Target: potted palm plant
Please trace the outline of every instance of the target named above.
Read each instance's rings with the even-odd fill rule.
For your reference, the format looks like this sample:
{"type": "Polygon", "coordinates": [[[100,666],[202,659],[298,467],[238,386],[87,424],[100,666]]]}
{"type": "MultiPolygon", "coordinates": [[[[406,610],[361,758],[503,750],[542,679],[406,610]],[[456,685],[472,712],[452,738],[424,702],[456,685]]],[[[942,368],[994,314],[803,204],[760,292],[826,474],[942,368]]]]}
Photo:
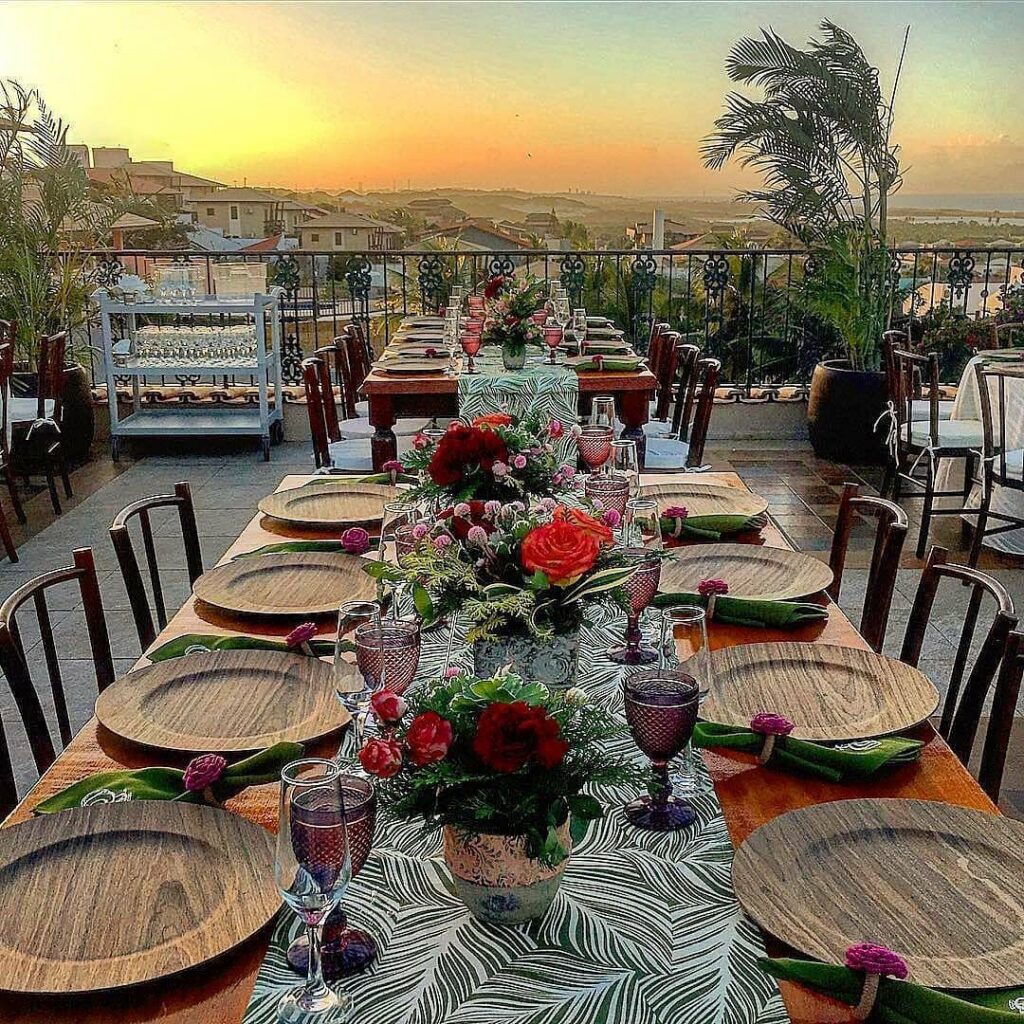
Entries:
{"type": "Polygon", "coordinates": [[[800,50],[767,28],[760,38],[741,38],[728,57],[726,67],[731,80],[764,89],[760,100],[735,92],[726,97],[726,109],[701,147],[706,166],[719,169],[734,157],[763,174],[763,188],[742,192],[739,198],[758,205],[766,217],[785,228],[809,250],[805,287],[806,312],[836,332],[846,350],[845,359],[822,361],[813,372],[808,407],[809,434],[817,455],[845,461],[871,461],[881,455],[881,445],[872,428],[886,401],[885,379],[878,369],[881,337],[891,312],[893,291],[887,246],[888,197],[900,187],[899,147],[891,142],[892,113],[903,60],[901,53],[890,95],[884,96],[878,72],[851,34],[828,20],[821,22],[821,37],[800,50]]]}

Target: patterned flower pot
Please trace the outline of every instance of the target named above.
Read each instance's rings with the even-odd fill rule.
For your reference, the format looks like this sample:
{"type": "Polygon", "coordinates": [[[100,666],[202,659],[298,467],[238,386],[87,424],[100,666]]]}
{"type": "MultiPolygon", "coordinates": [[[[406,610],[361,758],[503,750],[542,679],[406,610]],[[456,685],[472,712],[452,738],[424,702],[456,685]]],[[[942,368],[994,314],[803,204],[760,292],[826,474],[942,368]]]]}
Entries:
{"type": "MultiPolygon", "coordinates": [[[[457,893],[475,917],[491,924],[517,924],[542,916],[547,910],[558,891],[569,857],[553,868],[527,856],[525,837],[470,833],[453,826],[445,826],[443,840],[445,860],[452,874],[457,893]]],[[[558,831],[559,840],[567,851],[572,847],[567,820],[558,831]]]]}
{"type": "Polygon", "coordinates": [[[474,646],[475,673],[480,678],[489,678],[508,665],[525,679],[544,683],[552,689],[568,688],[574,685],[579,647],[579,630],[559,634],[548,641],[524,636],[512,636],[479,641],[474,646]]]}
{"type": "Polygon", "coordinates": [[[503,365],[506,370],[520,370],[525,366],[526,358],[526,351],[525,347],[513,350],[503,346],[501,352],[503,365]]]}

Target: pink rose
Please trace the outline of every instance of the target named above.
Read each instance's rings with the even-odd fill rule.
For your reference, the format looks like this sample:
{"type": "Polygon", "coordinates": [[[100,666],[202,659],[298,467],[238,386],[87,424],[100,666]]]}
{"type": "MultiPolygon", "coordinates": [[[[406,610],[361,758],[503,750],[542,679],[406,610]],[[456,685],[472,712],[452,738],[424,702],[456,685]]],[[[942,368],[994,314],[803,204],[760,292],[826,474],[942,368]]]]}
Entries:
{"type": "Polygon", "coordinates": [[[402,754],[400,746],[394,739],[372,738],[365,743],[358,755],[360,763],[367,773],[383,778],[393,777],[400,769],[402,764],[402,754]]]}
{"type": "Polygon", "coordinates": [[[763,712],[756,715],[750,721],[750,730],[766,736],[787,736],[794,730],[795,726],[793,722],[783,716],[769,712],[763,712]]]}
{"type": "Polygon", "coordinates": [[[342,547],[346,552],[355,555],[359,555],[367,551],[370,547],[370,538],[368,532],[364,529],[360,527],[352,527],[345,530],[340,537],[342,547]]]}
{"type": "Polygon", "coordinates": [[[698,585],[698,594],[705,597],[713,595],[724,595],[729,593],[729,585],[725,580],[717,578],[709,578],[701,581],[698,585]]]}
{"type": "Polygon", "coordinates": [[[563,436],[564,432],[564,427],[560,420],[554,419],[549,423],[548,430],[549,436],[552,438],[557,439],[563,436]]]}
{"type": "Polygon", "coordinates": [[[433,711],[426,711],[416,716],[409,728],[405,737],[410,759],[414,765],[421,767],[438,762],[446,756],[453,739],[453,731],[451,723],[433,711]]]}
{"type": "Polygon", "coordinates": [[[513,462],[514,468],[521,470],[526,468],[527,462],[526,456],[522,454],[519,454],[514,457],[513,462]]]}
{"type": "Polygon", "coordinates": [[[905,980],[908,976],[908,966],[901,956],[886,947],[867,943],[859,943],[848,948],[845,955],[845,965],[852,970],[862,971],[868,974],[894,977],[898,980],[905,980]]]}
{"type": "Polygon", "coordinates": [[[688,517],[688,509],[683,506],[672,506],[664,509],[664,516],[668,518],[679,519],[684,519],[688,517]]]}
{"type": "Polygon", "coordinates": [[[199,756],[191,760],[186,767],[183,774],[184,787],[187,792],[197,792],[202,791],[216,783],[222,776],[227,766],[226,758],[212,753],[199,756]]]}
{"type": "Polygon", "coordinates": [[[371,697],[370,702],[371,709],[380,722],[391,724],[399,721],[407,710],[407,703],[403,698],[389,689],[385,688],[375,692],[371,697]]]}

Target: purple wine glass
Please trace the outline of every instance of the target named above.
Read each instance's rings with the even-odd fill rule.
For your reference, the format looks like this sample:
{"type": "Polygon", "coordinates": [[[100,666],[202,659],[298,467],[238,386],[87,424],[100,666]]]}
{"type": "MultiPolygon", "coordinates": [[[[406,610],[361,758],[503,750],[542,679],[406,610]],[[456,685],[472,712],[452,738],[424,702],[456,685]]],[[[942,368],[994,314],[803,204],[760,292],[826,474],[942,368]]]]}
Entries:
{"type": "MultiPolygon", "coordinates": [[[[363,930],[348,927],[346,914],[340,905],[324,921],[322,965],[325,980],[331,982],[366,969],[374,962],[379,951],[373,937],[363,930]]],[[[376,822],[376,794],[372,781],[364,777],[348,774],[339,776],[344,799],[347,833],[353,878],[361,871],[372,849],[376,822]]],[[[308,972],[309,950],[309,938],[303,933],[292,942],[287,952],[287,959],[292,968],[302,975],[308,972]]]]}
{"type": "Polygon", "coordinates": [[[669,763],[690,741],[697,719],[699,703],[699,688],[694,678],[677,669],[653,669],[638,672],[623,681],[623,696],[627,723],[638,748],[651,760],[654,774],[649,793],[628,803],[624,810],[627,820],[638,828],[654,831],[673,831],[690,826],[696,814],[688,802],[673,795],[669,774],[669,763]]]}
{"type": "Polygon", "coordinates": [[[624,515],[630,494],[629,480],[624,476],[612,473],[591,474],[585,478],[584,491],[586,498],[593,503],[600,502],[600,507],[604,510],[613,510],[619,513],[620,517],[624,515]]]}
{"type": "MultiPolygon", "coordinates": [[[[625,639],[625,646],[611,649],[607,652],[609,658],[616,664],[631,665],[650,664],[660,659],[657,651],[642,644],[643,637],[639,625],[640,616],[656,594],[660,582],[661,562],[657,559],[648,559],[640,563],[635,573],[621,585],[629,601],[625,639]]],[[[650,553],[644,548],[626,548],[627,555],[642,557],[650,553]]]]}
{"type": "Polygon", "coordinates": [[[367,623],[357,628],[354,635],[357,665],[363,675],[369,689],[375,691],[386,688],[397,694],[402,694],[415,678],[420,654],[420,623],[388,619],[383,619],[379,624],[367,623]]]}

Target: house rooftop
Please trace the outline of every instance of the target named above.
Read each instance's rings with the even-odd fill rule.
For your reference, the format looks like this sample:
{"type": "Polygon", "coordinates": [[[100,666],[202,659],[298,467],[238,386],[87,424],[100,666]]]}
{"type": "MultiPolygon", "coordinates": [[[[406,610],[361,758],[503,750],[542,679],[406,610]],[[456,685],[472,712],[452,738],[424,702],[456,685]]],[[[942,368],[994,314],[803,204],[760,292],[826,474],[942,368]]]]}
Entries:
{"type": "Polygon", "coordinates": [[[299,229],[308,228],[322,229],[343,228],[370,228],[384,231],[386,233],[402,234],[402,229],[393,224],[380,221],[345,211],[337,211],[305,222],[299,225],[299,229]]]}
{"type": "Polygon", "coordinates": [[[199,203],[222,202],[253,202],[279,204],[285,202],[279,197],[255,188],[234,186],[219,189],[193,197],[190,202],[199,203]]]}

